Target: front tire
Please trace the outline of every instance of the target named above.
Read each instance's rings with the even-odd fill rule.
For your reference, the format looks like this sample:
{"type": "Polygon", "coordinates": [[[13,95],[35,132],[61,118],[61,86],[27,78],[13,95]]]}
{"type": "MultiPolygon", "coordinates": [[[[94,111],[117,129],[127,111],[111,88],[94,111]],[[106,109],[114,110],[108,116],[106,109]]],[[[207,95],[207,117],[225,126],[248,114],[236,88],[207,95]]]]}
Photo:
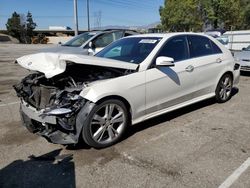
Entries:
{"type": "Polygon", "coordinates": [[[129,120],[128,111],[124,103],[118,100],[114,99],[110,99],[98,104],[93,108],[88,117],[86,123],[83,127],[82,136],[85,142],[89,145],[95,148],[102,148],[110,146],[116,143],[120,140],[126,129],[128,125],[129,120]]]}
{"type": "Polygon", "coordinates": [[[230,74],[227,74],[223,75],[218,84],[215,92],[216,96],[215,97],[217,102],[219,103],[223,103],[231,99],[232,94],[233,80],[232,76],[230,74]]]}

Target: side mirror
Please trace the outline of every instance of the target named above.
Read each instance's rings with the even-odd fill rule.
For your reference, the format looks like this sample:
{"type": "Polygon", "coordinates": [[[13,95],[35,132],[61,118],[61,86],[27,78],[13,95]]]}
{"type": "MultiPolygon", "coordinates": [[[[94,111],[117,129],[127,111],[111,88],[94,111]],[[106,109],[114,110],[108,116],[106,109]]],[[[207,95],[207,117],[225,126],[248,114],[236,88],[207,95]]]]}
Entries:
{"type": "Polygon", "coordinates": [[[95,47],[94,43],[93,42],[89,42],[88,46],[89,46],[90,49],[94,49],[95,47]]]}
{"type": "Polygon", "coordinates": [[[241,49],[243,50],[243,51],[247,49],[245,47],[241,49]]]}
{"type": "Polygon", "coordinates": [[[175,66],[174,61],[174,59],[170,57],[167,57],[161,56],[157,58],[156,61],[156,66],[169,66],[167,67],[175,66]]]}
{"type": "Polygon", "coordinates": [[[62,42],[58,42],[58,45],[62,45],[62,42]]]}
{"type": "Polygon", "coordinates": [[[95,52],[94,49],[95,48],[93,42],[89,42],[88,45],[89,49],[88,47],[88,55],[93,56],[95,52]]]}

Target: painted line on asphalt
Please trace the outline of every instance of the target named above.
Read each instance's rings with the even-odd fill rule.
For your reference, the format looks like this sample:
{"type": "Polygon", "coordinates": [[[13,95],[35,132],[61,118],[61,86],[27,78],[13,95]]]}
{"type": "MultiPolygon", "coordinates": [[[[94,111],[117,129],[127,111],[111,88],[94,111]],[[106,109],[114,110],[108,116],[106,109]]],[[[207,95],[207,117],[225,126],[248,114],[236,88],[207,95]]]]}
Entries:
{"type": "Polygon", "coordinates": [[[229,176],[219,187],[220,188],[229,188],[241,175],[243,173],[247,170],[250,165],[250,156],[244,163],[229,176]]]}
{"type": "Polygon", "coordinates": [[[13,102],[4,104],[0,104],[0,107],[3,107],[13,105],[21,103],[18,101],[17,102],[13,102]]]}

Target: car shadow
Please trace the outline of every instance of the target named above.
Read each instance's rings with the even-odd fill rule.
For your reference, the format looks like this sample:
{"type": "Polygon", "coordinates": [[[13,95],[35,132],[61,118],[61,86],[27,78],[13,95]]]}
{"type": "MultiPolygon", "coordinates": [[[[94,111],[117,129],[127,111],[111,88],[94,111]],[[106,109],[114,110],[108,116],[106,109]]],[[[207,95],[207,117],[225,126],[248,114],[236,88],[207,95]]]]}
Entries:
{"type": "MultiPolygon", "coordinates": [[[[122,141],[130,137],[138,132],[145,130],[151,127],[155,126],[164,122],[169,121],[178,117],[189,113],[214,104],[216,103],[216,100],[214,98],[210,98],[210,99],[205,100],[185,107],[156,117],[137,124],[131,126],[126,133],[122,140],[122,141]]],[[[239,91],[239,89],[237,88],[233,88],[232,93],[232,97],[234,97],[239,91]]]]}
{"type": "Polygon", "coordinates": [[[158,67],[157,69],[166,75],[173,81],[178,85],[180,86],[181,82],[180,84],[180,80],[177,73],[169,67],[158,67]]]}
{"type": "Polygon", "coordinates": [[[76,188],[75,181],[75,166],[72,160],[73,159],[72,155],[59,155],[62,149],[58,149],[37,157],[33,155],[28,157],[30,159],[26,161],[22,160],[18,160],[14,161],[5,167],[0,170],[0,188],[10,188],[14,187],[23,188],[33,188],[35,187],[54,188],[58,187],[63,188],[76,188]]]}

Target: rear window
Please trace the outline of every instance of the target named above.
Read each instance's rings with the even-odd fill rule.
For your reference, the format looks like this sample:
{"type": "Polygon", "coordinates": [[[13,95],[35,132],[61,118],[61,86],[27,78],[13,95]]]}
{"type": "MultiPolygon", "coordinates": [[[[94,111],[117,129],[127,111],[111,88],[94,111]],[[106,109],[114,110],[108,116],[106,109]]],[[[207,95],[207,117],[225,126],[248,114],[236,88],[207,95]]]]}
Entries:
{"type": "Polygon", "coordinates": [[[222,53],[222,52],[218,46],[212,41],[209,38],[201,36],[188,36],[188,38],[190,49],[190,57],[193,58],[198,57],[215,54],[222,53]]]}
{"type": "Polygon", "coordinates": [[[213,50],[215,54],[222,53],[221,49],[212,41],[210,39],[211,45],[212,43],[213,50]]]}

